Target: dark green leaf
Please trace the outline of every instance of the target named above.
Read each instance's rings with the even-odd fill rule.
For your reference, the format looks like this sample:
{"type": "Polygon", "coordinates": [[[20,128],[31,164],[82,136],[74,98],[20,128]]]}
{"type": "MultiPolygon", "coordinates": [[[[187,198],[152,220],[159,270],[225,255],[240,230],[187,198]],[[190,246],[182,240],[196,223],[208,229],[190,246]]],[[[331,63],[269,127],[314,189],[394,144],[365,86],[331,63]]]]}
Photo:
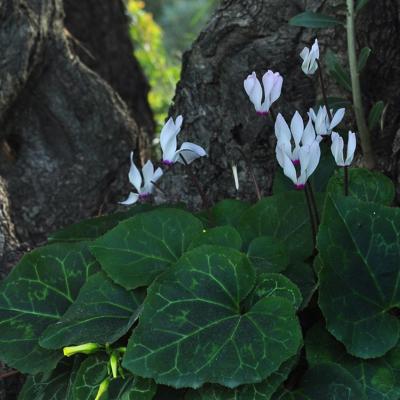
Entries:
{"type": "Polygon", "coordinates": [[[24,256],[0,287],[0,358],[9,365],[23,372],[35,374],[39,372],[48,371],[54,368],[62,356],[62,352],[51,351],[42,348],[38,342],[40,336],[47,326],[59,321],[62,316],[78,295],[80,289],[88,277],[98,269],[96,261],[90,254],[85,243],[75,244],[54,244],[39,248],[24,256]]]}
{"type": "Polygon", "coordinates": [[[89,278],[81,290],[77,299],[58,322],[47,327],[40,340],[40,345],[49,349],[56,349],[71,345],[77,345],[92,342],[102,344],[113,343],[126,333],[138,317],[145,294],[143,290],[128,291],[112,282],[102,271],[89,278]]]}
{"type": "Polygon", "coordinates": [[[295,26],[310,28],[328,28],[333,27],[337,25],[342,24],[342,22],[333,17],[318,13],[310,12],[311,11],[306,11],[290,19],[289,24],[295,26]]]}
{"type": "Polygon", "coordinates": [[[18,400],[73,400],[72,393],[72,385],[80,363],[80,357],[76,357],[72,360],[62,360],[54,371],[43,373],[28,377],[18,397],[18,400]]]}
{"type": "Polygon", "coordinates": [[[252,240],[250,243],[247,254],[251,262],[258,272],[281,272],[289,265],[289,257],[285,245],[282,240],[275,238],[272,236],[262,236],[252,240]]]}
{"type": "Polygon", "coordinates": [[[128,289],[132,289],[150,284],[154,278],[174,263],[188,247],[190,243],[203,229],[202,223],[189,213],[178,209],[168,209],[164,208],[141,214],[122,222],[116,227],[94,242],[90,247],[93,253],[100,263],[103,269],[116,283],[128,289]]]}
{"type": "Polygon", "coordinates": [[[254,304],[263,298],[274,297],[281,297],[290,302],[295,309],[299,309],[302,303],[302,296],[298,287],[284,275],[276,273],[264,273],[258,276],[256,285],[250,296],[250,304],[254,304]]]}
{"type": "Polygon", "coordinates": [[[305,195],[303,191],[293,191],[272,196],[262,199],[243,214],[238,228],[243,240],[246,249],[252,240],[260,236],[273,236],[283,241],[289,253],[290,258],[295,261],[304,260],[312,254],[313,249],[311,229],[305,195]]]}
{"type": "Polygon", "coordinates": [[[364,47],[361,51],[359,56],[358,63],[358,72],[362,72],[362,71],[365,67],[372,50],[368,47],[364,47]]]}
{"type": "Polygon", "coordinates": [[[229,247],[240,250],[242,245],[242,241],[240,236],[236,229],[231,226],[227,225],[226,226],[222,226],[208,229],[204,230],[195,237],[189,247],[189,250],[199,246],[208,244],[213,245],[217,245],[229,247]]]}
{"type": "Polygon", "coordinates": [[[383,112],[385,108],[385,105],[383,101],[377,101],[379,102],[375,103],[371,110],[369,114],[368,121],[368,125],[370,130],[374,130],[380,123],[382,118],[383,112]]]}
{"type": "Polygon", "coordinates": [[[273,397],[274,400],[367,400],[361,386],[349,372],[337,364],[329,363],[323,363],[316,366],[307,371],[300,383],[299,388],[292,392],[285,390],[273,397]]]}
{"type": "MultiPolygon", "coordinates": [[[[350,196],[366,202],[374,202],[386,205],[390,205],[393,203],[395,195],[395,188],[391,180],[381,173],[377,171],[373,171],[361,168],[349,168],[349,194],[350,196]]],[[[333,195],[344,195],[344,175],[343,168],[340,168],[334,176],[330,180],[328,184],[327,192],[333,195]]]]}
{"type": "Polygon", "coordinates": [[[327,331],[322,324],[318,324],[308,331],[306,338],[306,347],[307,359],[310,365],[313,366],[323,362],[333,362],[339,364],[346,369],[353,375],[363,388],[368,400],[398,400],[400,397],[400,346],[399,344],[383,357],[375,359],[364,360],[348,355],[345,350],[344,346],[335,340],[327,331]]]}
{"type": "Polygon", "coordinates": [[[124,378],[120,378],[112,380],[108,389],[108,398],[105,398],[105,400],[152,400],[154,397],[157,389],[157,385],[152,380],[139,377],[135,377],[127,373],[128,376],[124,378]]]}
{"type": "Polygon", "coordinates": [[[218,202],[212,209],[212,214],[216,225],[231,225],[235,227],[238,225],[241,215],[250,207],[250,203],[232,199],[228,199],[218,202]]]}
{"type": "Polygon", "coordinates": [[[198,390],[189,390],[185,396],[185,400],[270,400],[272,395],[287,378],[297,361],[297,357],[293,357],[293,358],[283,363],[279,370],[263,381],[259,383],[250,385],[244,385],[240,386],[235,389],[229,389],[219,385],[207,384],[198,390]]]}
{"type": "Polygon", "coordinates": [[[312,267],[308,264],[299,262],[290,265],[283,273],[286,276],[294,283],[295,283],[300,290],[303,298],[303,301],[300,308],[302,309],[306,307],[311,299],[312,295],[313,295],[317,288],[317,284],[314,273],[312,267]]]}
{"type": "Polygon", "coordinates": [[[154,207],[149,204],[137,204],[129,209],[129,211],[116,213],[108,215],[88,219],[69,226],[50,235],[48,240],[51,242],[79,241],[92,240],[104,234],[109,230],[116,226],[121,221],[129,218],[139,213],[140,213],[152,210],[154,207]]]}
{"type": "Polygon", "coordinates": [[[104,353],[98,353],[87,358],[82,362],[76,376],[73,387],[73,392],[74,400],[94,400],[96,397],[101,384],[108,376],[108,369],[109,357],[104,353]]]}
{"type": "Polygon", "coordinates": [[[356,6],[355,10],[357,14],[364,6],[368,4],[369,0],[357,0],[356,6]]]}
{"type": "Polygon", "coordinates": [[[348,71],[343,68],[336,56],[331,50],[327,50],[325,58],[326,64],[329,71],[332,76],[342,87],[352,93],[352,88],[350,75],[348,71]]]}
{"type": "Polygon", "coordinates": [[[241,304],[253,289],[255,282],[255,272],[245,255],[227,247],[203,246],[184,254],[174,267],[163,274],[150,286],[140,321],[129,342],[127,352],[123,361],[123,366],[135,374],[155,379],[159,383],[179,388],[184,387],[197,388],[205,383],[216,383],[233,388],[241,384],[259,382],[278,370],[282,363],[297,354],[301,341],[301,330],[292,304],[284,298],[276,296],[261,299],[246,310],[242,310],[241,304]]]}
{"type": "Polygon", "coordinates": [[[319,303],[326,320],[328,330],[345,345],[349,353],[361,358],[380,357],[395,346],[400,336],[400,322],[391,312],[400,306],[400,273],[399,269],[400,251],[400,210],[386,207],[373,203],[365,203],[349,197],[328,197],[324,214],[318,237],[318,247],[323,263],[319,276],[320,284],[319,303]]]}

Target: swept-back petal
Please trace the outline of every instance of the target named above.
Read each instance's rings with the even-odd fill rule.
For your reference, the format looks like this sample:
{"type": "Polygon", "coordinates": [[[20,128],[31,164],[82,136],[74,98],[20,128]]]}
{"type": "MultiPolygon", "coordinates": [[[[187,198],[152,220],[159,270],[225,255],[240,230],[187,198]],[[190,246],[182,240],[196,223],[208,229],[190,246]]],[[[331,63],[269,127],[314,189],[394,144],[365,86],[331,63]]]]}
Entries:
{"type": "Polygon", "coordinates": [[[352,161],[353,161],[354,155],[356,148],[356,136],[354,132],[350,131],[349,132],[348,136],[347,155],[345,165],[347,166],[351,165],[352,161]]]}
{"type": "Polygon", "coordinates": [[[145,164],[142,169],[143,178],[144,180],[144,185],[145,187],[149,185],[152,179],[153,179],[154,169],[153,163],[149,160],[145,163],[145,164]]]}
{"type": "Polygon", "coordinates": [[[163,161],[171,161],[177,147],[177,140],[176,138],[180,130],[183,118],[181,116],[177,116],[177,123],[175,124],[172,117],[168,119],[167,123],[163,126],[160,136],[160,143],[163,154],[163,161]]]}
{"type": "Polygon", "coordinates": [[[131,205],[137,202],[139,198],[139,195],[135,193],[131,192],[126,200],[119,202],[119,204],[124,205],[131,205]]]}
{"type": "Polygon", "coordinates": [[[302,118],[298,112],[296,111],[291,121],[291,130],[296,147],[299,146],[301,140],[303,135],[304,129],[304,123],[302,118]]]}
{"type": "Polygon", "coordinates": [[[291,132],[288,125],[285,120],[283,116],[279,113],[276,119],[275,124],[275,134],[278,141],[291,143],[290,142],[291,138],[291,132]]]}
{"type": "Polygon", "coordinates": [[[337,165],[340,166],[344,166],[344,158],[343,154],[344,144],[343,140],[337,132],[332,132],[331,136],[332,140],[331,151],[337,165]]]}
{"type": "Polygon", "coordinates": [[[308,56],[310,51],[308,47],[306,47],[301,51],[300,56],[304,61],[308,56]]]}
{"type": "Polygon", "coordinates": [[[304,132],[301,141],[303,145],[311,145],[316,138],[316,134],[315,131],[311,118],[309,118],[308,122],[304,130],[304,132]]]}
{"type": "Polygon", "coordinates": [[[196,144],[188,142],[184,142],[176,153],[174,157],[174,161],[181,162],[179,163],[185,164],[185,162],[189,164],[195,160],[196,159],[207,155],[206,151],[200,146],[196,144]],[[183,161],[184,158],[185,161],[183,161]]]}
{"type": "Polygon", "coordinates": [[[345,108],[340,108],[342,109],[338,109],[334,114],[331,122],[329,128],[331,130],[341,123],[342,119],[343,120],[345,112],[345,108]]]}
{"type": "Polygon", "coordinates": [[[317,167],[319,163],[321,155],[320,145],[318,140],[315,140],[311,146],[310,147],[310,153],[308,165],[306,171],[306,179],[307,179],[313,174],[317,167]]]}
{"type": "Polygon", "coordinates": [[[283,78],[279,73],[275,73],[275,79],[273,87],[271,91],[270,98],[270,105],[274,102],[280,97],[282,89],[283,83],[283,78]]]}
{"type": "Polygon", "coordinates": [[[244,82],[244,88],[250,100],[253,104],[257,112],[261,110],[262,93],[262,89],[261,84],[257,77],[255,72],[254,72],[246,78],[244,82]]]}
{"type": "Polygon", "coordinates": [[[133,160],[133,153],[132,151],[130,155],[131,163],[130,169],[128,175],[130,183],[134,186],[139,193],[142,185],[142,177],[133,160]]]}
{"type": "Polygon", "coordinates": [[[283,152],[282,151],[283,165],[283,171],[285,175],[286,176],[290,179],[291,179],[296,186],[298,182],[296,170],[294,165],[291,159],[283,152]]]}

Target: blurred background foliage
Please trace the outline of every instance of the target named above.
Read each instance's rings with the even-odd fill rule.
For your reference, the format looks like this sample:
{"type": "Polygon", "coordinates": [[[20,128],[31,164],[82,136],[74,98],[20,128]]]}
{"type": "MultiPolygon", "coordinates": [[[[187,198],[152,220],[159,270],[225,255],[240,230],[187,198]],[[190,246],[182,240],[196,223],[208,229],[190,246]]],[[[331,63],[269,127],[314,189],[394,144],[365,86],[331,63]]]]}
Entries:
{"type": "Polygon", "coordinates": [[[151,87],[149,95],[149,102],[154,114],[159,132],[165,120],[180,75],[182,55],[184,51],[189,49],[192,43],[200,32],[219,0],[126,0],[127,11],[130,18],[130,34],[135,46],[135,55],[142,67],[151,87]]]}

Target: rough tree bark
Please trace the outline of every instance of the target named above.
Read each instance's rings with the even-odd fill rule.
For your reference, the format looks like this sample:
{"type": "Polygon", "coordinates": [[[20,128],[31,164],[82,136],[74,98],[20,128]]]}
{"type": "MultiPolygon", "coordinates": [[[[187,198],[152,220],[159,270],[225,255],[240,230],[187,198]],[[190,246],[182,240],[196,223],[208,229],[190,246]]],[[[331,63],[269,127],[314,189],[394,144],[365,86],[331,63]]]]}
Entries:
{"type": "MultiPolygon", "coordinates": [[[[270,191],[275,163],[275,144],[271,120],[257,116],[243,89],[243,79],[254,70],[260,75],[268,69],[280,72],[284,77],[283,95],[273,108],[290,118],[295,108],[301,110],[304,115],[319,95],[318,82],[308,78],[301,72],[299,54],[304,45],[310,46],[316,33],[309,30],[289,26],[287,22],[292,17],[305,9],[305,1],[283,0],[224,0],[189,51],[184,55],[182,76],[177,88],[172,115],[183,114],[185,118],[183,137],[202,145],[208,150],[209,159],[192,165],[207,189],[208,197],[214,201],[221,198],[236,196],[230,165],[230,161],[239,161],[241,188],[239,193],[241,198],[255,199],[254,187],[237,148],[242,147],[245,153],[251,158],[257,179],[265,194],[270,191]]],[[[368,46],[374,50],[363,76],[365,102],[369,107],[374,101],[383,100],[389,105],[386,115],[384,132],[374,132],[373,142],[380,168],[399,182],[400,176],[400,164],[399,160],[400,138],[399,128],[400,116],[400,76],[397,69],[400,64],[400,14],[400,0],[384,0],[377,2],[371,1],[364,9],[358,21],[360,47],[368,46]]],[[[333,29],[317,31],[323,53],[329,46],[345,60],[346,49],[345,28],[340,27],[333,29]]],[[[200,200],[192,186],[182,177],[175,175],[164,179],[165,187],[171,188],[172,196],[180,196],[198,205],[200,200]]],[[[345,0],[321,1],[307,0],[307,9],[345,17],[345,0]]],[[[329,81],[334,96],[341,92],[329,81]]]]}
{"type": "Polygon", "coordinates": [[[84,64],[97,73],[114,88],[127,105],[139,127],[141,135],[137,137],[138,141],[137,146],[141,151],[144,158],[148,158],[149,144],[153,135],[155,126],[152,112],[147,100],[147,95],[149,91],[149,86],[138,62],[133,55],[133,49],[128,30],[128,21],[124,5],[122,0],[109,0],[105,1],[89,0],[64,0],[65,19],[64,24],[71,37],[74,50],[84,64]]]}
{"type": "MultiPolygon", "coordinates": [[[[70,33],[64,26],[63,0],[0,0],[0,144],[0,233],[2,271],[14,263],[20,253],[43,242],[52,230],[107,209],[108,205],[117,203],[124,185],[129,153],[137,141],[140,132],[126,105],[112,88],[100,75],[107,79],[132,107],[132,114],[141,116],[145,132],[152,132],[151,114],[145,102],[147,87],[143,76],[133,58],[131,46],[127,42],[127,27],[121,1],[103,1],[95,6],[109,14],[101,22],[109,32],[109,37],[102,35],[94,22],[93,34],[101,36],[91,40],[81,28],[86,23],[73,21],[72,0],[68,1],[70,33]],[[99,73],[94,72],[77,56],[76,51],[99,73]],[[111,62],[109,69],[102,67],[102,57],[111,62]],[[127,64],[120,68],[121,76],[119,82],[117,61],[127,64]],[[124,82],[128,90],[134,90],[132,97],[123,88],[124,82]],[[121,42],[120,54],[117,50],[119,38],[121,42]],[[132,76],[138,72],[138,81],[132,76]],[[18,240],[24,245],[18,247],[18,240]]],[[[85,13],[80,18],[87,16],[86,2],[81,2],[80,7],[85,13]]]]}

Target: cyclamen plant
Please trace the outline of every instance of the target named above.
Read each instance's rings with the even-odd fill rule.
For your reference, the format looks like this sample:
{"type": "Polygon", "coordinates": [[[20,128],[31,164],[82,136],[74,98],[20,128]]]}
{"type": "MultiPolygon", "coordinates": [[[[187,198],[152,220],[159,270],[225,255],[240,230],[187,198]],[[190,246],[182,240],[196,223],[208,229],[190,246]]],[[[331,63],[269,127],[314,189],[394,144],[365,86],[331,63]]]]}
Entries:
{"type": "MultiPolygon", "coordinates": [[[[251,204],[245,201],[226,199],[197,214],[190,213],[181,205],[153,205],[149,202],[164,172],[148,160],[140,173],[131,156],[129,180],[135,189],[122,204],[132,206],[127,211],[83,221],[50,235],[48,244],[25,255],[0,287],[0,357],[5,363],[29,375],[18,399],[115,400],[139,399],[230,400],[281,400],[298,399],[395,400],[400,398],[400,333],[398,316],[400,307],[400,210],[393,207],[394,184],[380,172],[351,167],[356,149],[356,134],[350,130],[346,149],[338,128],[343,123],[344,109],[335,110],[328,103],[317,111],[309,110],[306,122],[296,110],[289,125],[280,112],[274,121],[277,162],[284,172],[277,170],[272,195],[251,204]]],[[[168,119],[161,133],[162,162],[168,171],[177,161],[187,166],[207,154],[201,146],[185,142],[178,148],[177,139],[184,118],[168,119]]],[[[279,99],[283,80],[280,74],[269,71],[263,77],[263,88],[253,72],[244,82],[244,89],[258,114],[274,116],[272,105],[279,99]]],[[[302,67],[308,76],[322,68],[314,63],[320,56],[316,40],[311,51],[301,53],[302,67]]],[[[235,187],[240,189],[237,167],[233,166],[235,187]]]]}

